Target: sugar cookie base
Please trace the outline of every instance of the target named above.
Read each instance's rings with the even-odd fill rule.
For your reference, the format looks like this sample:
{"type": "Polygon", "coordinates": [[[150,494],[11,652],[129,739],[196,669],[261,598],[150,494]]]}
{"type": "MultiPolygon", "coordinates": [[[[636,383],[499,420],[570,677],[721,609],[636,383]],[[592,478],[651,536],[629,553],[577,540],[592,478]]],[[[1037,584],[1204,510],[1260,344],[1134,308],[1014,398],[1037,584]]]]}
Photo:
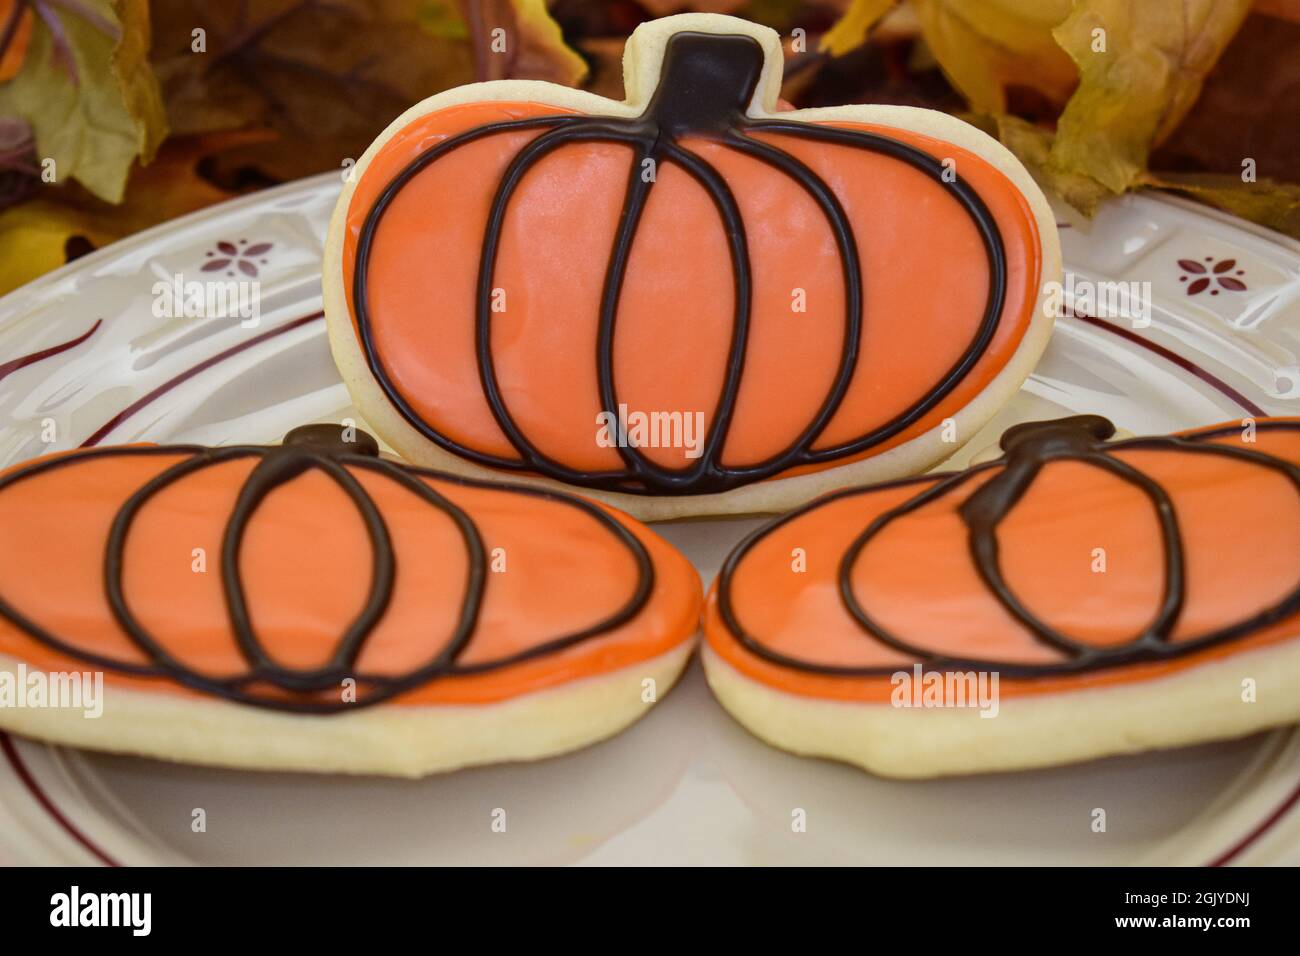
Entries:
{"type": "Polygon", "coordinates": [[[958,443],[945,442],[941,425],[881,454],[813,473],[760,482],[720,494],[658,497],[580,489],[583,493],[613,505],[642,520],[665,520],[692,516],[782,512],[839,487],[885,481],[921,473],[950,456],[985,425],[1013,397],[1037,363],[1050,337],[1055,318],[1046,310],[1047,284],[1062,280],[1060,245],[1053,213],[1032,177],[1007,149],[989,135],[947,114],[910,106],[861,105],[777,112],[782,58],[776,32],[740,19],[714,14],[683,14],[641,24],[629,39],[624,56],[626,100],[622,102],[542,82],[521,80],[492,81],[455,88],[420,102],[397,118],[362,155],[345,182],[331,220],[323,262],[323,295],[329,338],[334,359],[355,403],[368,425],[405,459],[413,463],[463,475],[574,490],[573,486],[480,466],[452,454],[423,436],[389,400],[371,373],[356,336],[343,283],[343,246],[348,208],[356,186],[379,150],[398,132],[423,115],[467,102],[534,102],[587,113],[632,117],[641,114],[654,88],[668,37],[682,30],[754,36],[769,55],[749,113],[750,118],[881,124],[933,136],[978,155],[1008,178],[1026,198],[1037,224],[1042,250],[1042,276],[1031,322],[1014,354],[991,382],[953,416],[958,443]]]}
{"type": "Polygon", "coordinates": [[[1046,767],[1102,757],[1245,736],[1264,729],[1300,721],[1300,643],[1299,639],[1202,664],[1161,679],[1060,693],[1003,696],[997,717],[983,719],[975,709],[927,709],[820,699],[784,692],[747,677],[705,645],[702,659],[710,688],[726,710],[751,733],[773,746],[800,755],[838,760],[890,778],[921,778],[1046,767]],[[1256,702],[1242,701],[1242,681],[1249,677],[1256,682],[1256,702]]]}
{"type": "MultiPolygon", "coordinates": [[[[413,778],[475,765],[539,759],[582,748],[614,735],[638,720],[654,705],[643,701],[645,679],[654,679],[658,700],[676,683],[696,643],[690,639],[662,655],[616,671],[567,683],[499,703],[476,705],[378,705],[353,712],[324,716],[300,715],[203,698],[140,691],[105,683],[103,715],[91,720],[75,710],[0,707],[0,729],[53,744],[195,764],[245,769],[376,775],[413,778]]],[[[15,672],[16,661],[0,657],[0,671],[15,672]]]]}

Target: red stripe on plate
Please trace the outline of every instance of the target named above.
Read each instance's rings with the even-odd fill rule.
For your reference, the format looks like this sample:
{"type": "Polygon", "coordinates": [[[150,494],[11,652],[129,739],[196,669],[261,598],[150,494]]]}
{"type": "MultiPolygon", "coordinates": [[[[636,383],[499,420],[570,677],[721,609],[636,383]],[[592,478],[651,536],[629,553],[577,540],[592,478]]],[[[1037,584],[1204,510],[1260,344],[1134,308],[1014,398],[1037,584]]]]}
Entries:
{"type": "Polygon", "coordinates": [[[38,783],[19,755],[9,734],[0,730],[0,749],[14,769],[21,782],[53,820],[78,843],[105,865],[116,868],[121,865],[79,830],[59,809],[38,783]]]}
{"type": "Polygon", "coordinates": [[[1156,354],[1183,369],[1228,397],[1254,417],[1267,417],[1269,413],[1217,376],[1181,355],[1142,336],[1133,331],[1096,317],[1075,312],[1072,317],[1121,337],[1156,354]]]}
{"type": "Polygon", "coordinates": [[[1278,823],[1300,800],[1300,785],[1297,786],[1287,798],[1265,819],[1228,850],[1206,865],[1213,867],[1219,867],[1227,865],[1256,842],[1262,835],[1278,823]]]}
{"type": "Polygon", "coordinates": [[[290,321],[229,348],[180,373],[131,404],[103,425],[78,447],[84,448],[96,446],[122,423],[169,391],[196,375],[229,358],[263,342],[286,333],[307,323],[324,318],[324,312],[315,313],[290,321]]]}

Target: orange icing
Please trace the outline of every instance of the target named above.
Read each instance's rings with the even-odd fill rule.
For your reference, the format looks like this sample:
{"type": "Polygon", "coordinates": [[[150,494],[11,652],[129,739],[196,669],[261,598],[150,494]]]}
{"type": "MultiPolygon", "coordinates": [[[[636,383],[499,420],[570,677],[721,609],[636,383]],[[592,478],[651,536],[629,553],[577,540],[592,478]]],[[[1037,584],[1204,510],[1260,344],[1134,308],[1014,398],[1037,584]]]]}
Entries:
{"type": "MultiPolygon", "coordinates": [[[[617,450],[597,445],[595,419],[602,408],[597,385],[596,336],[601,292],[633,156],[628,146],[577,142],[558,148],[527,172],[509,205],[493,283],[505,292],[506,312],[493,316],[491,338],[497,377],[510,415],[540,451],[572,468],[591,471],[622,467],[617,450]]],[[[942,187],[901,161],[853,148],[764,132],[751,134],[803,161],[834,190],[854,226],[865,288],[860,357],[849,391],[814,449],[846,441],[880,425],[930,392],[966,347],[981,319],[988,288],[987,260],[973,223],[942,187]]],[[[371,329],[378,354],[399,393],[422,420],[453,441],[483,453],[518,461],[484,397],[473,346],[476,279],[490,201],[510,160],[540,131],[495,133],[449,152],[412,178],[388,207],[374,235],[368,278],[371,329]]],[[[736,412],[721,459],[729,467],[757,463],[793,443],[830,390],[844,335],[844,280],[830,226],[798,183],[727,147],[689,136],[680,143],[722,173],[743,212],[754,280],[750,334],[736,412]],[[803,290],[806,312],[792,311],[796,288],[803,290]]],[[[721,220],[709,195],[674,163],[661,161],[631,253],[616,323],[613,367],[619,398],[634,412],[703,412],[708,427],[721,386],[734,306],[732,266],[721,220]]],[[[970,402],[1009,362],[1033,317],[1042,268],[1038,228],[1024,196],[1001,172],[973,153],[922,134],[884,126],[838,123],[831,125],[880,133],[956,162],[956,171],[987,203],[1001,231],[1008,267],[1006,301],[992,343],[966,377],[926,415],[896,436],[858,455],[787,471],[792,474],[881,453],[928,430],[970,402]]],[[[343,255],[344,283],[350,310],[358,237],[368,212],[388,183],[421,152],[468,129],[495,122],[572,112],[536,103],[482,103],[454,106],[418,117],[382,146],[361,177],[349,205],[343,255]]],[[[690,466],[685,448],[645,448],[657,465],[690,466]]]]}
{"type": "MultiPolygon", "coordinates": [[[[1151,504],[1140,491],[1093,467],[1069,461],[1049,463],[998,529],[1001,562],[1008,585],[1041,620],[1081,642],[1100,646],[1126,642],[1152,620],[1162,593],[1163,551],[1151,504]],[[1106,573],[1093,571],[1096,548],[1105,549],[1106,573]]],[[[1155,479],[1172,498],[1185,550],[1187,597],[1171,639],[1176,642],[1249,618],[1292,591],[1300,574],[1300,496],[1288,478],[1268,469],[1215,455],[1137,449],[1111,453],[1155,479]]],[[[887,631],[939,654],[1011,662],[1051,663],[1063,658],[1016,621],[979,579],[956,508],[996,471],[991,468],[887,527],[863,549],[851,579],[857,599],[887,631]]],[[[847,548],[875,517],[920,493],[939,479],[926,477],[818,504],[765,536],[742,558],[731,580],[732,606],[739,624],[767,648],[802,660],[834,666],[893,666],[908,671],[915,659],[868,636],[847,612],[838,591],[839,564],[847,548]],[[793,571],[794,548],[806,552],[806,572],[793,571]]],[[[884,703],[893,691],[889,676],[822,675],[779,665],[755,655],[737,641],[719,616],[716,582],[705,604],[705,634],[710,647],[749,678],[790,693],[840,700],[884,703]]],[[[1300,637],[1300,613],[1274,625],[1175,659],[1123,665],[1076,674],[1000,679],[1000,693],[1012,695],[1053,692],[1149,680],[1243,651],[1300,637]]],[[[1300,464],[1300,433],[1260,429],[1249,448],[1300,464]]],[[[1230,436],[1213,440],[1229,444],[1240,440],[1230,436]]]]}
{"type": "MultiPolygon", "coordinates": [[[[148,663],[111,614],[104,587],[104,549],[114,514],[141,485],[190,453],[78,457],[45,473],[0,489],[0,596],[10,606],[77,648],[124,662],[148,663]]],[[[503,657],[599,622],[624,606],[637,585],[636,565],[631,553],[591,516],[565,503],[525,495],[506,487],[481,488],[424,476],[426,482],[468,513],[480,531],[490,566],[496,548],[504,549],[505,572],[489,571],[478,626],[458,662],[468,664],[503,657]]],[[[304,669],[323,664],[365,600],[371,577],[372,548],[356,508],[332,480],[312,469],[272,491],[252,517],[241,551],[241,571],[255,631],[270,655],[280,664],[304,669]]],[[[125,598],[142,625],[185,665],[205,675],[234,676],[248,670],[228,624],[220,566],[222,536],[239,488],[257,460],[252,458],[207,465],[163,490],[141,510],[126,541],[123,581],[125,598]],[[194,548],[205,551],[206,572],[193,571],[194,548]]],[[[644,525],[606,508],[642,542],[654,565],[654,587],[646,605],[632,620],[604,634],[554,653],[481,674],[441,676],[393,700],[402,705],[490,703],[636,664],[667,652],[695,633],[702,597],[698,575],[684,558],[644,525]]],[[[464,543],[451,519],[380,473],[351,469],[380,509],[391,537],[398,570],[391,603],[363,646],[358,670],[400,676],[432,658],[450,636],[460,609],[468,566],[464,543]]],[[[0,617],[0,654],[49,671],[97,669],[74,657],[60,654],[0,617]]],[[[202,696],[167,679],[123,675],[108,668],[104,678],[113,684],[186,696],[202,696]]]]}

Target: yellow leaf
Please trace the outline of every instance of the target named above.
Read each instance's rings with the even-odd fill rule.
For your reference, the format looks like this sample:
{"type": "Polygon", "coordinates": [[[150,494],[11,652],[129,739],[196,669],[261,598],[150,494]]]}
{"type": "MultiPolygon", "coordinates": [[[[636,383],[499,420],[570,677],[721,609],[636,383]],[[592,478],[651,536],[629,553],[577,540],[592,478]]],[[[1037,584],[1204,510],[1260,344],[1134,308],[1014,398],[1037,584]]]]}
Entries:
{"type": "Polygon", "coordinates": [[[1053,137],[1050,131],[1011,115],[1000,115],[994,120],[997,138],[1017,156],[1043,188],[1055,194],[1086,215],[1091,216],[1101,201],[1111,194],[1107,188],[1087,175],[1054,168],[1049,163],[1053,137]]]}
{"type": "Polygon", "coordinates": [[[822,37],[819,44],[819,51],[835,56],[841,56],[860,46],[866,41],[868,33],[885,14],[897,4],[898,0],[851,0],[848,8],[822,37]]]}
{"type": "Polygon", "coordinates": [[[102,235],[85,223],[76,209],[49,200],[35,199],[9,208],[0,213],[0,294],[6,293],[65,263],[67,240],[74,235],[86,235],[97,244],[111,240],[112,235],[102,235]]]}
{"type": "Polygon", "coordinates": [[[525,38],[525,50],[517,69],[516,75],[522,77],[540,73],[537,77],[570,86],[577,86],[586,77],[587,67],[581,56],[566,44],[560,27],[548,10],[546,0],[513,0],[512,4],[519,28],[525,38]],[[545,64],[544,71],[538,70],[536,64],[545,64]]]}
{"type": "Polygon", "coordinates": [[[1296,238],[1300,238],[1300,186],[1263,179],[1251,183],[1243,182],[1238,175],[1213,174],[1144,173],[1138,182],[1142,185],[1179,191],[1238,216],[1296,238]]]}
{"type": "Polygon", "coordinates": [[[468,38],[468,30],[456,7],[455,0],[420,0],[414,12],[415,19],[421,30],[431,36],[440,39],[464,40],[468,38]]]}
{"type": "Polygon", "coordinates": [[[912,0],[924,39],[948,78],[977,111],[993,114],[1006,112],[1006,87],[1018,84],[1035,88],[1054,102],[1065,102],[1077,79],[1074,65],[1053,39],[1052,29],[1070,13],[1070,0],[1042,0],[1032,3],[1015,0],[912,0]]]}
{"type": "Polygon", "coordinates": [[[135,167],[121,203],[112,206],[76,186],[42,185],[37,196],[0,212],[0,296],[65,263],[69,239],[84,238],[95,248],[227,198],[233,195],[212,185],[196,173],[201,159],[227,149],[275,138],[268,130],[217,133],[168,139],[148,168],[135,167]]]}
{"type": "Polygon", "coordinates": [[[1057,40],[1079,67],[1080,85],[1060,118],[1049,166],[1060,173],[1083,174],[1105,185],[1113,193],[1121,193],[1134,183],[1146,167],[1151,147],[1175,128],[1199,94],[1205,76],[1240,25],[1250,6],[1250,0],[1144,0],[1140,4],[1122,0],[1076,0],[1072,15],[1054,31],[1057,40]]]}
{"type": "Polygon", "coordinates": [[[135,122],[139,135],[140,162],[145,165],[152,161],[160,144],[167,134],[166,114],[159,85],[148,60],[151,36],[148,0],[114,0],[114,10],[122,27],[121,38],[110,56],[111,72],[118,85],[126,112],[135,122]]]}

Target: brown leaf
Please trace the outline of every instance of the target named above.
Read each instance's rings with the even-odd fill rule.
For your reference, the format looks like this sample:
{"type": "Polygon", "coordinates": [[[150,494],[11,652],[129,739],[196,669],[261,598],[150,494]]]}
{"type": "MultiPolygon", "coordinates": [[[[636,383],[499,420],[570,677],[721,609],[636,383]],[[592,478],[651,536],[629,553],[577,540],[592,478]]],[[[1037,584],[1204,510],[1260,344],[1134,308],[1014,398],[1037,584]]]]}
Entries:
{"type": "Polygon", "coordinates": [[[1300,0],[1254,0],[1252,11],[1260,14],[1280,19],[1284,19],[1300,23],[1300,0]]]}
{"type": "Polygon", "coordinates": [[[589,76],[584,88],[594,93],[616,100],[623,100],[625,93],[623,85],[622,57],[626,39],[622,37],[591,37],[579,42],[579,48],[589,64],[589,76]]]}
{"type": "Polygon", "coordinates": [[[420,99],[473,79],[472,56],[452,0],[248,0],[237,4],[208,0],[173,0],[156,4],[154,56],[172,126],[178,133],[193,134],[254,127],[274,131],[281,141],[242,148],[213,160],[214,174],[231,183],[247,167],[272,180],[285,180],[341,166],[346,159],[355,159],[394,117],[420,99]]]}
{"type": "Polygon", "coordinates": [[[686,11],[725,14],[738,14],[747,6],[748,0],[695,0],[691,3],[686,0],[640,0],[640,5],[655,18],[686,11]]]}
{"type": "Polygon", "coordinates": [[[1295,104],[1300,101],[1300,23],[1252,14],[1233,39],[1206,80],[1199,99],[1171,136],[1151,155],[1149,167],[1155,169],[1240,175],[1247,159],[1259,177],[1300,183],[1300,115],[1295,104]]]}

